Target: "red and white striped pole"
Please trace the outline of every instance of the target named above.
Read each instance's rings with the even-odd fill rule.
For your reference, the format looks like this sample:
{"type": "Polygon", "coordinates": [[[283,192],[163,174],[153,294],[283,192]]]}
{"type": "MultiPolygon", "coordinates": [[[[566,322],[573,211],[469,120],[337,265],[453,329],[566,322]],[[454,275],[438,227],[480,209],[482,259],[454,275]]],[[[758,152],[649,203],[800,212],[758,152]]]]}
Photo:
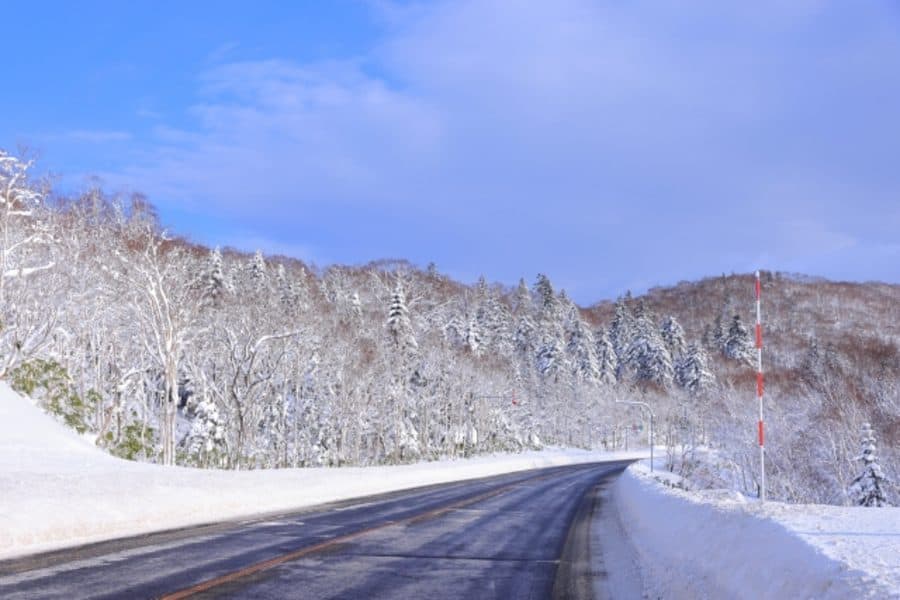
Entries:
{"type": "Polygon", "coordinates": [[[762,337],[761,314],[761,289],[760,272],[756,270],[756,283],[755,287],[756,295],[756,337],[757,359],[757,393],[759,405],[758,436],[758,440],[760,451],[760,481],[761,485],[760,490],[760,500],[764,502],[766,498],[765,459],[763,406],[764,382],[762,367],[762,337]]]}

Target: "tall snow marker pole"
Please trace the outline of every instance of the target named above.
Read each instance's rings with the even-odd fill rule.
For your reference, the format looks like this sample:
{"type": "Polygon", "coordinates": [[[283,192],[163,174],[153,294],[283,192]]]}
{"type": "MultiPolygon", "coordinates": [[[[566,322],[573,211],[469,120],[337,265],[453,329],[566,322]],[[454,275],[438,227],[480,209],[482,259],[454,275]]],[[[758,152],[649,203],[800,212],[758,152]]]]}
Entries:
{"type": "Polygon", "coordinates": [[[756,299],[756,338],[757,360],[757,394],[759,405],[758,436],[758,440],[760,451],[760,499],[763,503],[766,498],[765,459],[763,406],[764,384],[762,365],[762,345],[761,306],[761,289],[760,272],[756,270],[756,281],[755,285],[756,299]]]}

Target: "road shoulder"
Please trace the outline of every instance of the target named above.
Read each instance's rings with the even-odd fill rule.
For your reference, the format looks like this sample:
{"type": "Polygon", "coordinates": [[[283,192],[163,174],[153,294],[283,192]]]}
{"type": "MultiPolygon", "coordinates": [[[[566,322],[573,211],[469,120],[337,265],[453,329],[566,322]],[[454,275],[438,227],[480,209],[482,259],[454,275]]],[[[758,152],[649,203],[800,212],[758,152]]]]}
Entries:
{"type": "Polygon", "coordinates": [[[617,477],[603,482],[596,488],[596,499],[595,516],[591,523],[591,553],[597,570],[602,571],[603,576],[593,577],[593,596],[596,600],[646,598],[643,576],[637,552],[622,526],[613,488],[619,482],[617,477]]]}

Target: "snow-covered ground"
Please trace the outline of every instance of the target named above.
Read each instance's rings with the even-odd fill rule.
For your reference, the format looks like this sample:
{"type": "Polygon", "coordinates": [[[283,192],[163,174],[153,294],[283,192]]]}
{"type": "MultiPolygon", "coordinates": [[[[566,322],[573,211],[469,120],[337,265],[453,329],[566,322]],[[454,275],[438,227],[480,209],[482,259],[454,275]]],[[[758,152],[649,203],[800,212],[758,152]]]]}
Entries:
{"type": "Polygon", "coordinates": [[[613,492],[621,521],[642,565],[645,590],[648,597],[679,598],[900,598],[900,508],[856,508],[815,505],[790,505],[774,502],[762,504],[726,490],[688,492],[668,487],[651,475],[645,463],[635,463],[618,479],[613,492]]]}
{"type": "Polygon", "coordinates": [[[0,382],[0,559],[84,543],[178,527],[284,511],[327,502],[402,489],[542,467],[642,456],[642,453],[602,454],[573,450],[556,450],[389,467],[322,469],[293,469],[237,472],[164,467],[121,460],[99,450],[0,382]]]}
{"type": "MultiPolygon", "coordinates": [[[[283,511],[352,497],[539,467],[635,456],[557,450],[390,467],[279,470],[234,472],[163,467],[120,460],[103,453],[0,382],[0,558],[151,531],[283,511]]],[[[646,595],[654,597],[900,598],[900,508],[854,508],[788,505],[772,502],[763,505],[727,491],[687,492],[667,487],[651,476],[645,464],[635,464],[612,487],[622,533],[629,537],[628,548],[640,560],[646,595]]],[[[608,568],[618,559],[605,557],[608,568]]]]}

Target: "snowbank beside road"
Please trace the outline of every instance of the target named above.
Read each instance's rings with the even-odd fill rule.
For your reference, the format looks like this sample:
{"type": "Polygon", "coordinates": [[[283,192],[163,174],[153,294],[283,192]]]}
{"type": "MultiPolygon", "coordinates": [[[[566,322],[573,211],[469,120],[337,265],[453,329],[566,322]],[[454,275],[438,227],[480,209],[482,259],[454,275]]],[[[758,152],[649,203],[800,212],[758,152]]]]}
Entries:
{"type": "Polygon", "coordinates": [[[636,457],[641,454],[602,454],[573,450],[556,450],[389,467],[263,470],[237,472],[164,467],[121,460],[99,450],[0,382],[0,559],[79,544],[173,528],[291,510],[327,502],[427,485],[543,467],[636,457]]]}
{"type": "Polygon", "coordinates": [[[815,505],[789,505],[773,502],[761,504],[729,491],[686,492],[667,487],[652,477],[644,464],[636,464],[625,471],[613,490],[623,524],[641,560],[645,584],[650,597],[681,598],[900,598],[900,508],[851,508],[815,505]]]}

